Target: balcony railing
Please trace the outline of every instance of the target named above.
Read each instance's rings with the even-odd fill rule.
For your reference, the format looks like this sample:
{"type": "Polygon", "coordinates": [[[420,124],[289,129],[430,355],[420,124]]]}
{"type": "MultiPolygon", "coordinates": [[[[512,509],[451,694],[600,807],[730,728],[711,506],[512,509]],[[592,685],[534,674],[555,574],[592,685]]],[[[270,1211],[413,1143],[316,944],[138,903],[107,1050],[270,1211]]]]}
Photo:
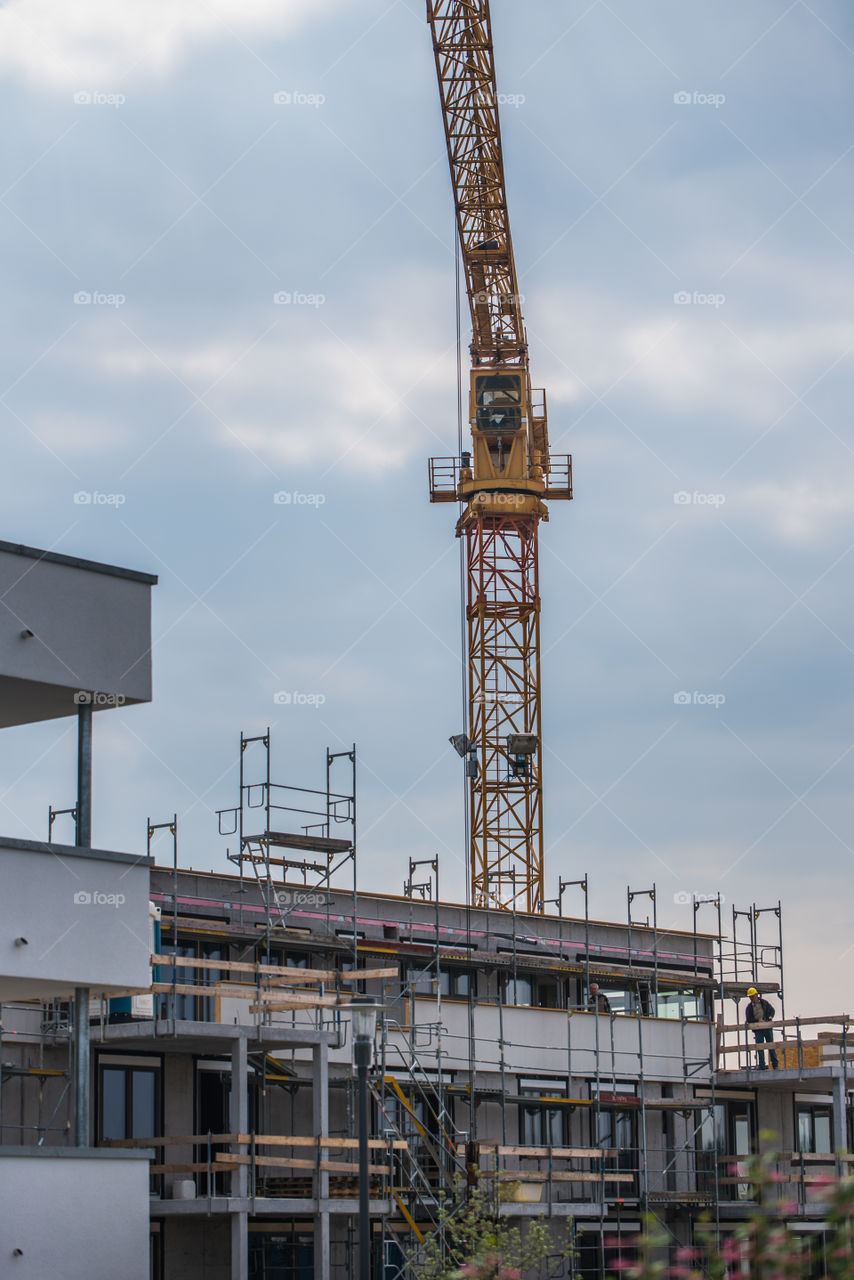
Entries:
{"type": "Polygon", "coordinates": [[[854,1054],[854,1042],[849,1014],[783,1019],[751,1023],[716,1024],[718,1070],[731,1072],[758,1069],[757,1054],[775,1052],[781,1069],[800,1070],[824,1067],[845,1062],[850,1064],[854,1054]],[[765,1029],[783,1032],[771,1042],[755,1043],[753,1032],[765,1029]],[[822,1026],[837,1029],[819,1031],[822,1026]]]}

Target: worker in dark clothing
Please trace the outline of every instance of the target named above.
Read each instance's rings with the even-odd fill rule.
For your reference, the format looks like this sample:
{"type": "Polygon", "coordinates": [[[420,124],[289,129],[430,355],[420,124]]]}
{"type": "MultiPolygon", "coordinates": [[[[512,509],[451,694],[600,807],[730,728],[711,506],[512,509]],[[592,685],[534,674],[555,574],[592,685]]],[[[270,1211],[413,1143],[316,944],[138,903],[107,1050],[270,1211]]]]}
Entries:
{"type": "Polygon", "coordinates": [[[591,983],[589,990],[589,1003],[597,1013],[601,1013],[610,1014],[611,1010],[610,1004],[606,996],[601,992],[598,983],[591,983]]]}
{"type": "MultiPolygon", "coordinates": [[[[747,994],[749,998],[745,1018],[748,1029],[752,1023],[773,1021],[775,1013],[775,1009],[768,1001],[760,997],[758,991],[754,988],[749,988],[747,994]]],[[[771,1044],[774,1040],[772,1027],[754,1029],[755,1040],[757,1044],[767,1043],[771,1044]]],[[[769,1054],[773,1071],[778,1069],[778,1060],[775,1049],[771,1048],[769,1054]]],[[[764,1050],[760,1049],[758,1054],[759,1060],[759,1069],[767,1069],[764,1050]]]]}

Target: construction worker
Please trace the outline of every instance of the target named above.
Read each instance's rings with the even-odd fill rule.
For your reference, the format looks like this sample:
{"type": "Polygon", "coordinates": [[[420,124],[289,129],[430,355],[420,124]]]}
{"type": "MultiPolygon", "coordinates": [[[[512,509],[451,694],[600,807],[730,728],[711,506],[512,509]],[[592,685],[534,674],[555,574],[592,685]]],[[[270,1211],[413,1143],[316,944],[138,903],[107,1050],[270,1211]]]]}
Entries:
{"type": "MultiPolygon", "coordinates": [[[[746,1010],[745,1020],[748,1027],[753,1023],[770,1021],[774,1019],[775,1009],[768,1001],[760,997],[756,988],[750,987],[747,992],[749,1000],[746,1010]]],[[[754,1029],[754,1036],[757,1044],[767,1043],[771,1044],[774,1040],[772,1027],[754,1029]]],[[[769,1054],[773,1071],[778,1069],[778,1060],[775,1049],[771,1048],[769,1054]]],[[[758,1054],[759,1060],[759,1069],[763,1070],[767,1069],[764,1050],[760,1049],[758,1054]]]]}
{"type": "Polygon", "coordinates": [[[610,1014],[611,1010],[610,1004],[605,994],[601,992],[598,983],[591,983],[589,989],[590,996],[589,1003],[598,1013],[610,1014]]]}

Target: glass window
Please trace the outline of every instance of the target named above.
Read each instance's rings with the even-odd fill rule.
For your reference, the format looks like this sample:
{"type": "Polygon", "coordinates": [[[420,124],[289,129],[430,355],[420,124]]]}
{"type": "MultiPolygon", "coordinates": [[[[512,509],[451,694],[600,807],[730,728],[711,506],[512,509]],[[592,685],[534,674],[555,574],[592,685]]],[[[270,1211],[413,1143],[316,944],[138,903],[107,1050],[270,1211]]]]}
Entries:
{"type": "Polygon", "coordinates": [[[156,1135],[156,1078],[153,1070],[133,1070],[131,1074],[131,1119],[132,1133],[134,1137],[147,1137],[156,1135]]]}
{"type": "Polygon", "coordinates": [[[752,1189],[749,1183],[737,1183],[732,1180],[742,1170],[746,1159],[753,1153],[755,1124],[754,1103],[746,1099],[730,1099],[716,1104],[712,1113],[704,1110],[700,1123],[697,1152],[698,1183],[701,1190],[714,1190],[716,1167],[721,1200],[746,1200],[751,1198],[752,1189]]]}
{"type": "Polygon", "coordinates": [[[519,1096],[538,1100],[538,1105],[520,1106],[520,1140],[523,1145],[544,1146],[564,1146],[566,1141],[566,1124],[567,1108],[550,1104],[542,1099],[565,1097],[567,1092],[565,1082],[561,1080],[531,1080],[520,1086],[519,1096]]]}
{"type": "Polygon", "coordinates": [[[455,998],[462,999],[467,999],[473,991],[474,986],[472,974],[465,970],[451,970],[452,984],[451,993],[455,998]]]}
{"type": "Polygon", "coordinates": [[[830,1154],[832,1150],[832,1109],[830,1104],[797,1103],[798,1148],[800,1152],[809,1153],[830,1154]]]}
{"type": "Polygon", "coordinates": [[[555,1009],[566,1007],[566,988],[563,980],[539,975],[519,975],[514,978],[508,975],[503,980],[503,1000],[506,1005],[555,1009]]]}
{"type": "MultiPolygon", "coordinates": [[[[616,1157],[605,1164],[612,1170],[623,1172],[632,1176],[625,1182],[620,1184],[619,1194],[623,1196],[633,1194],[635,1190],[638,1160],[637,1124],[638,1108],[633,1105],[623,1106],[615,1105],[608,1099],[603,1099],[600,1109],[592,1108],[593,1144],[599,1147],[616,1149],[616,1157]]],[[[618,1086],[618,1093],[635,1094],[634,1085],[618,1086]]],[[[595,1087],[591,1085],[591,1092],[595,1102],[595,1087]]],[[[603,1095],[610,1091],[602,1090],[603,1095]]]]}
{"type": "Polygon", "coordinates": [[[705,1019],[706,1015],[705,993],[701,991],[689,990],[677,990],[675,991],[659,991],[655,999],[656,1015],[660,1018],[683,1019],[705,1019]]]}
{"type": "Polygon", "coordinates": [[[102,1075],[102,1104],[101,1131],[103,1140],[121,1139],[127,1137],[126,1128],[126,1074],[124,1068],[104,1068],[102,1075]]]}
{"type": "Polygon", "coordinates": [[[127,1065],[103,1065],[100,1074],[100,1093],[99,1126],[101,1140],[155,1137],[158,1131],[157,1121],[159,1073],[155,1067],[134,1067],[127,1065]]]}
{"type": "Polygon", "coordinates": [[[505,1005],[524,1006],[532,1006],[532,984],[530,979],[526,977],[508,977],[504,984],[504,1001],[505,1005]]]}

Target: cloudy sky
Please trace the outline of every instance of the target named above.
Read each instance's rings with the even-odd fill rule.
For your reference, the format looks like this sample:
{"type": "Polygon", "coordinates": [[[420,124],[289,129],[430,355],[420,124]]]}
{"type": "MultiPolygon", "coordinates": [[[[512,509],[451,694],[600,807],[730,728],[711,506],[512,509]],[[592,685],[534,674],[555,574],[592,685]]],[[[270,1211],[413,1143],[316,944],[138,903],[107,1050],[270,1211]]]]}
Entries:
{"type": "MultiPolygon", "coordinates": [[[[421,0],[77,0],[8,0],[0,9],[3,130],[0,223],[5,286],[0,378],[4,446],[2,538],[154,572],[155,703],[96,719],[95,843],[139,851],[146,824],[179,813],[182,863],[210,870],[226,864],[213,810],[234,803],[239,733],[272,728],[275,778],[320,786],[326,746],[359,745],[361,886],[400,892],[408,858],[440,856],[443,897],[464,896],[461,765],[446,740],[461,724],[458,571],[453,509],[427,503],[426,458],[456,451],[453,215],[430,42],[421,0]]],[[[660,924],[691,928],[690,894],[722,893],[726,908],[783,904],[789,1012],[842,1012],[854,963],[850,783],[854,760],[852,317],[853,16],[846,0],[646,0],[492,0],[509,199],[535,382],[548,388],[553,448],[573,452],[576,500],[555,506],[542,538],[547,885],[590,872],[593,915],[625,919],[625,889],[658,886],[660,924]]],[[[71,720],[8,731],[1,740],[3,832],[45,838],[48,808],[73,802],[74,726],[71,720]]]]}

